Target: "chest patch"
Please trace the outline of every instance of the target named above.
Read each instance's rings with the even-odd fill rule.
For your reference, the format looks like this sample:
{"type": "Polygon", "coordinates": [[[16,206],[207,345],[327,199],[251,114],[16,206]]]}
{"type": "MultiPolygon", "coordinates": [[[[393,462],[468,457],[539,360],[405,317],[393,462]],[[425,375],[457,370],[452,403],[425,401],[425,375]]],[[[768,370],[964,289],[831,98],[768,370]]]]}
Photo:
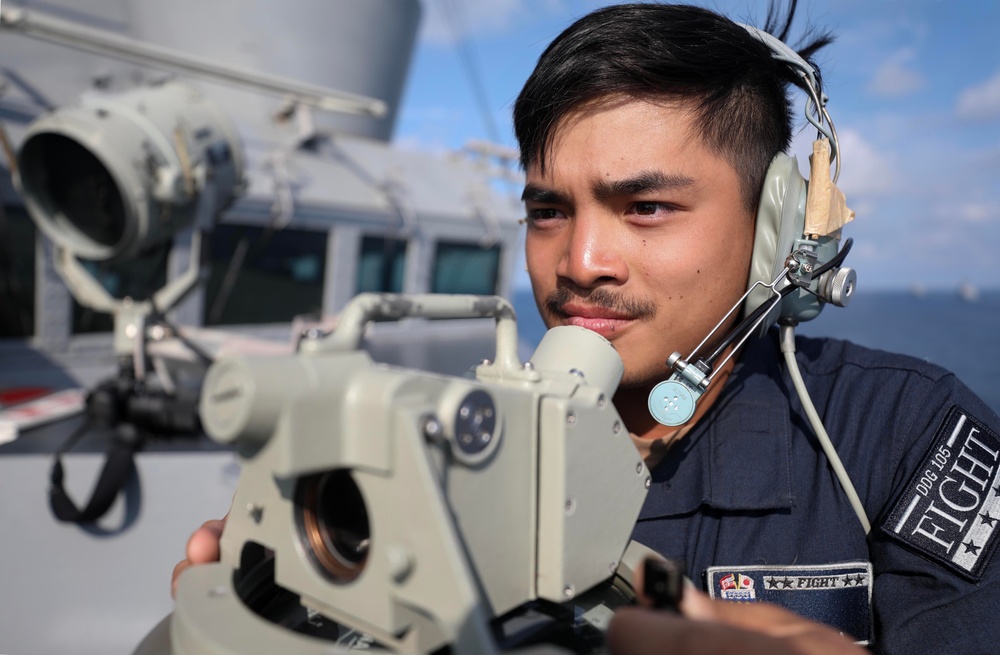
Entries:
{"type": "Polygon", "coordinates": [[[978,580],[996,547],[1000,506],[1000,438],[957,405],[949,411],[928,454],[914,473],[882,527],[883,531],[928,559],[935,561],[970,579],[978,580]]]}
{"type": "Polygon", "coordinates": [[[837,564],[772,566],[764,565],[710,567],[706,573],[707,590],[711,598],[741,602],[754,602],[761,601],[775,604],[806,618],[827,624],[857,640],[859,644],[866,645],[870,642],[872,627],[872,568],[869,562],[856,561],[837,564]]]}

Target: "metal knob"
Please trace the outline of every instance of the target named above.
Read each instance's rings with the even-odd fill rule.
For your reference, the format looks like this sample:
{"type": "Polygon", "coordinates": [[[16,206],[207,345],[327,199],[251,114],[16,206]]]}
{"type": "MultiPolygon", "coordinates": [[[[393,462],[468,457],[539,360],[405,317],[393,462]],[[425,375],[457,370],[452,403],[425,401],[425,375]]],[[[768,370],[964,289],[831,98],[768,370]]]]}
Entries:
{"type": "Polygon", "coordinates": [[[840,307],[846,307],[849,303],[853,296],[857,280],[857,275],[855,270],[849,267],[842,267],[830,272],[822,287],[822,296],[824,300],[840,307]]]}

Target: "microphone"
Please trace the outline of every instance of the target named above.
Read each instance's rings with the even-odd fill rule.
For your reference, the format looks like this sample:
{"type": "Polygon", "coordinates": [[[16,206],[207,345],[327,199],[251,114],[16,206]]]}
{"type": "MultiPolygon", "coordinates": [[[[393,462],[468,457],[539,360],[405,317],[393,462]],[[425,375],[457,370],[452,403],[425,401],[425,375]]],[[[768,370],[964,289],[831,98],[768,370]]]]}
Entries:
{"type": "MultiPolygon", "coordinates": [[[[822,300],[839,306],[846,306],[852,297],[857,275],[853,269],[840,266],[851,248],[854,240],[848,238],[839,252],[827,262],[820,264],[816,253],[805,249],[794,250],[785,260],[785,266],[771,282],[756,281],[685,359],[676,351],[668,359],[666,364],[673,372],[669,378],[657,384],[650,392],[647,403],[651,416],[661,424],[673,427],[683,425],[693,417],[699,400],[713,380],[717,370],[722,368],[750,336],[755,332],[787,295],[797,289],[805,289],[822,300]],[[767,298],[716,344],[712,353],[706,357],[697,357],[703,348],[723,327],[758,287],[764,287],[770,292],[767,298]],[[717,366],[716,363],[730,345],[739,341],[717,366]]],[[[782,317],[783,322],[796,323],[795,317],[782,317]]]]}

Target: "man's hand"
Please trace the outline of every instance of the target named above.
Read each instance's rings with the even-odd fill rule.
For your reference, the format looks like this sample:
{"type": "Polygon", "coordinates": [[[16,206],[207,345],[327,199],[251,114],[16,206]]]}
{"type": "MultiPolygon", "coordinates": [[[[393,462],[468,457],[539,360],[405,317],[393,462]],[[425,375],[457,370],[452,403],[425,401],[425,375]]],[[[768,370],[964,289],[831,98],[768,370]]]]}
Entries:
{"type": "Polygon", "coordinates": [[[639,608],[625,608],[617,612],[610,624],[607,637],[610,652],[615,655],[717,655],[730,654],[753,655],[861,655],[867,652],[830,627],[804,619],[779,607],[765,603],[744,605],[725,601],[713,601],[703,594],[688,588],[681,604],[682,616],[668,612],[639,608]]]}
{"type": "Polygon", "coordinates": [[[178,563],[173,570],[171,589],[171,597],[175,596],[179,577],[182,572],[190,566],[218,561],[220,556],[219,543],[227,517],[222,518],[224,519],[207,521],[191,535],[186,546],[186,559],[178,563]]]}
{"type": "MultiPolygon", "coordinates": [[[[679,613],[649,609],[653,603],[640,592],[639,599],[642,608],[625,608],[617,611],[610,624],[607,635],[608,646],[612,655],[721,655],[728,654],[751,655],[862,655],[868,653],[845,636],[828,626],[808,620],[777,606],[766,603],[739,604],[734,602],[713,600],[688,585],[684,590],[679,613]]],[[[635,588],[642,591],[644,566],[637,572],[635,588]]]]}

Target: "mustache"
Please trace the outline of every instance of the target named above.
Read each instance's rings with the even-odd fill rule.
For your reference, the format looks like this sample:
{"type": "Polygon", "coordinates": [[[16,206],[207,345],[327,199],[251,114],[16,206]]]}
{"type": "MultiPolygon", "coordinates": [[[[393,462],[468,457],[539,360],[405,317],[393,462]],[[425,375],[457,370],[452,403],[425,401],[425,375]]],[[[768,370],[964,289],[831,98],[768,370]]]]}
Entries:
{"type": "Polygon", "coordinates": [[[565,314],[563,309],[565,305],[574,300],[586,303],[591,306],[607,310],[641,320],[651,319],[656,315],[657,306],[653,301],[643,298],[639,298],[620,293],[613,292],[603,287],[598,287],[585,294],[577,294],[566,288],[559,288],[548,294],[544,302],[545,308],[552,314],[565,314]]]}

